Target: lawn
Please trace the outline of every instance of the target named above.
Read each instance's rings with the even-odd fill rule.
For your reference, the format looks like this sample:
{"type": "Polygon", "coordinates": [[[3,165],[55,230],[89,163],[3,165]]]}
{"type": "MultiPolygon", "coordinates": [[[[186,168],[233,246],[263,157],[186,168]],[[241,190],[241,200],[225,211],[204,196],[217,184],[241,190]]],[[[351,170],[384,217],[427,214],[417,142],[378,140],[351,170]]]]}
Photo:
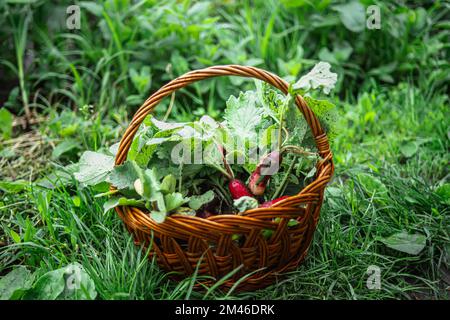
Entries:
{"type": "MultiPolygon", "coordinates": [[[[448,299],[450,282],[450,217],[449,148],[450,131],[449,95],[450,65],[449,61],[450,5],[445,1],[374,1],[368,0],[274,1],[133,1],[129,0],[75,1],[76,7],[69,1],[8,1],[0,3],[0,37],[3,48],[0,62],[0,298],[46,299],[86,297],[104,299],[448,299]],[[182,281],[174,281],[151,260],[144,249],[137,247],[114,210],[103,211],[104,198],[96,197],[99,191],[79,184],[71,170],[85,150],[102,151],[119,142],[134,113],[147,97],[170,80],[188,71],[215,65],[240,64],[269,70],[291,83],[307,72],[319,61],[327,61],[338,75],[336,87],[329,98],[336,106],[338,113],[331,142],[336,173],[327,188],[318,226],[307,257],[303,264],[269,287],[252,292],[222,291],[217,284],[200,291],[192,288],[203,278],[195,275],[182,281]],[[74,296],[64,288],[67,266],[81,271],[86,290],[74,296]],[[378,11],[380,24],[375,27],[368,22],[378,11]]],[[[252,87],[254,82],[236,77],[221,77],[200,82],[178,91],[173,100],[165,98],[155,111],[155,117],[176,122],[195,120],[206,114],[221,119],[228,98],[252,87]]]]}

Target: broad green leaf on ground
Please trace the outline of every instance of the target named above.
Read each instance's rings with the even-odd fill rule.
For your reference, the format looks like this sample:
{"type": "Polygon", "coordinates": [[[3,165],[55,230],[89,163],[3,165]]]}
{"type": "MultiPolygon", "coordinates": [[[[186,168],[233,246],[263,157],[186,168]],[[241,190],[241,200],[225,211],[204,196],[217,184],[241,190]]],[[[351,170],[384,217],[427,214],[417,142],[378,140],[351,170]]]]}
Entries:
{"type": "Polygon", "coordinates": [[[195,195],[190,197],[189,206],[191,208],[195,210],[197,210],[204,205],[212,201],[213,200],[215,195],[213,191],[211,190],[210,190],[200,195],[195,195]]]}
{"type": "Polygon", "coordinates": [[[31,289],[25,294],[24,299],[29,300],[56,300],[59,295],[63,292],[65,285],[64,276],[65,268],[58,269],[48,272],[42,276],[36,281],[31,289]]]}
{"type": "Polygon", "coordinates": [[[19,266],[4,276],[0,280],[0,300],[15,300],[20,299],[24,292],[31,288],[32,283],[34,278],[30,271],[24,266],[19,266]]]}
{"type": "Polygon", "coordinates": [[[81,157],[79,163],[79,171],[74,173],[75,178],[83,185],[95,185],[105,181],[109,173],[113,170],[114,166],[114,157],[106,155],[98,152],[86,151],[81,157]]]}
{"type": "Polygon", "coordinates": [[[66,284],[63,291],[57,299],[72,300],[92,300],[96,298],[97,294],[94,282],[89,275],[79,263],[73,263],[68,265],[65,269],[64,279],[66,284]]]}
{"type": "Polygon", "coordinates": [[[380,238],[379,240],[389,247],[395,250],[413,255],[418,255],[424,248],[426,244],[426,236],[419,234],[409,234],[406,232],[400,232],[390,236],[386,238],[380,238]]]}
{"type": "Polygon", "coordinates": [[[139,167],[135,161],[126,161],[125,163],[119,166],[115,166],[107,178],[107,181],[120,190],[123,189],[134,189],[134,183],[139,177],[139,173],[142,169],[139,167]]]}
{"type": "Polygon", "coordinates": [[[356,32],[362,32],[366,27],[366,16],[365,7],[358,1],[353,1],[345,4],[336,5],[331,8],[338,12],[339,12],[339,16],[341,21],[346,28],[351,31],[356,32]]]}
{"type": "Polygon", "coordinates": [[[0,109],[0,132],[1,132],[4,139],[8,139],[11,137],[12,131],[13,118],[12,114],[4,107],[0,109]]]}
{"type": "Polygon", "coordinates": [[[325,94],[329,94],[331,90],[333,90],[337,81],[337,74],[330,71],[331,66],[328,62],[324,62],[320,61],[322,62],[317,63],[309,73],[301,77],[296,83],[292,85],[293,92],[301,91],[306,92],[312,89],[322,89],[325,94]]]}
{"type": "Polygon", "coordinates": [[[358,173],[357,177],[367,194],[372,195],[375,193],[378,195],[386,195],[388,191],[386,187],[378,178],[366,173],[358,173]]]}
{"type": "Polygon", "coordinates": [[[62,155],[67,152],[76,149],[78,149],[80,145],[78,141],[71,139],[67,139],[58,144],[52,152],[51,158],[53,159],[57,159],[62,155]]]}
{"type": "Polygon", "coordinates": [[[24,299],[39,300],[74,299],[76,300],[95,299],[97,294],[93,280],[88,275],[80,264],[76,263],[72,263],[62,268],[50,271],[41,276],[33,285],[31,289],[26,292],[24,299]]]}
{"type": "Polygon", "coordinates": [[[118,206],[127,206],[144,207],[145,205],[144,201],[143,200],[131,199],[124,197],[112,197],[106,201],[103,206],[104,210],[104,213],[118,206]]]}
{"type": "Polygon", "coordinates": [[[246,196],[243,196],[238,199],[234,200],[233,203],[234,207],[240,212],[243,212],[250,209],[257,208],[259,204],[257,200],[255,198],[246,196]]]}
{"type": "Polygon", "coordinates": [[[6,193],[18,193],[24,191],[29,186],[29,182],[24,180],[17,180],[15,181],[0,181],[0,190],[6,193]]]}
{"type": "Polygon", "coordinates": [[[409,158],[416,154],[418,150],[418,144],[414,141],[408,141],[410,142],[402,143],[400,146],[400,150],[404,157],[409,158]]]}

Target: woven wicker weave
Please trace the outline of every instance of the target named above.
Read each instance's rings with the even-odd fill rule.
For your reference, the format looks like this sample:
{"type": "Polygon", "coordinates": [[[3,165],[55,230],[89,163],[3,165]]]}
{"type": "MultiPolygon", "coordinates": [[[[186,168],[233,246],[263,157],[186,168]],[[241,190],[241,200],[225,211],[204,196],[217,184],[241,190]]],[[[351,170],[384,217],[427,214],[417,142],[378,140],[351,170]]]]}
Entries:
{"type": "MultiPolygon", "coordinates": [[[[213,216],[206,219],[183,215],[171,215],[161,224],[155,223],[146,212],[134,207],[116,207],[116,211],[134,237],[136,245],[152,246],[150,256],[156,255],[158,263],[164,270],[176,272],[181,277],[192,274],[199,264],[198,275],[207,275],[212,276],[211,280],[205,280],[204,284],[209,284],[241,266],[239,270],[222,285],[224,289],[232,287],[241,276],[253,272],[238,284],[237,289],[252,290],[269,285],[281,274],[296,268],[305,258],[318,221],[325,188],[333,175],[334,167],[327,137],[315,115],[301,96],[297,96],[295,102],[305,118],[313,134],[321,158],[318,162],[315,180],[296,195],[288,198],[268,208],[258,208],[247,211],[241,215],[226,214],[213,216]],[[269,240],[262,236],[262,229],[274,230],[269,240]],[[239,233],[244,239],[239,246],[231,237],[239,233]],[[296,226],[287,228],[289,219],[295,219],[299,222],[296,226]]],[[[272,73],[253,67],[234,65],[223,65],[189,72],[169,82],[148,98],[136,113],[124,134],[114,164],[119,165],[125,161],[133,138],[143,120],[163,98],[191,83],[208,78],[227,75],[255,78],[264,81],[277,88],[286,94],[288,89],[288,83],[272,73]]]]}

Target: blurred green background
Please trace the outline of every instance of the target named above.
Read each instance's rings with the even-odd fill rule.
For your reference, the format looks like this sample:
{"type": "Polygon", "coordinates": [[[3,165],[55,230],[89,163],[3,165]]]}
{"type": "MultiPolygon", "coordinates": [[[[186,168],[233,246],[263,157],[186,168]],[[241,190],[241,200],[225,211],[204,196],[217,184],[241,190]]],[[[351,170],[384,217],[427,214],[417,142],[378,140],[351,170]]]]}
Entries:
{"type": "MultiPolygon", "coordinates": [[[[0,75],[0,275],[4,275],[21,264],[38,277],[73,262],[79,262],[94,281],[98,299],[213,298],[270,298],[443,299],[448,298],[450,275],[448,155],[450,132],[448,86],[450,74],[449,54],[450,3],[446,1],[309,1],[305,0],[259,1],[135,1],[126,0],[75,1],[80,13],[80,29],[69,29],[66,22],[75,12],[66,12],[72,1],[6,1],[0,3],[1,44],[0,75]],[[338,107],[340,115],[337,135],[331,145],[335,156],[336,174],[328,189],[319,227],[307,261],[295,272],[270,288],[253,293],[223,293],[213,287],[208,294],[191,292],[189,284],[198,280],[194,277],[178,284],[168,281],[153,263],[145,263],[145,255],[135,248],[116,215],[102,215],[102,200],[93,198],[94,190],[81,189],[71,180],[70,167],[84,150],[98,150],[118,142],[133,113],[148,96],[169,80],[190,70],[218,64],[238,64],[255,66],[274,72],[289,81],[297,79],[319,61],[327,61],[338,74],[338,84],[331,99],[338,107]],[[57,172],[70,182],[53,189],[39,188],[37,181],[57,172]],[[381,271],[381,290],[370,290],[366,284],[368,266],[377,265],[381,271]],[[367,8],[374,4],[380,13],[380,28],[369,29],[367,8]]],[[[219,118],[229,95],[254,86],[252,81],[235,77],[204,81],[177,92],[170,120],[183,121],[207,114],[219,118]]],[[[155,111],[162,117],[169,102],[167,98],[155,111]]]]}

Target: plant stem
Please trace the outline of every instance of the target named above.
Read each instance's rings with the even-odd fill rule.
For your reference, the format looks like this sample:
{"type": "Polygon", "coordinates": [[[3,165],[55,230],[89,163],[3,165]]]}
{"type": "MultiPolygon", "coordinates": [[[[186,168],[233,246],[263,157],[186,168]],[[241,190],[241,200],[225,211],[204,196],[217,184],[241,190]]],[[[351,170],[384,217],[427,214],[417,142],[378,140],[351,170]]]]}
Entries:
{"type": "Polygon", "coordinates": [[[173,92],[171,96],[170,102],[166,113],[164,116],[162,121],[166,121],[170,114],[172,110],[174,104],[175,96],[175,92],[173,92]]]}
{"type": "Polygon", "coordinates": [[[297,146],[292,145],[288,145],[281,148],[280,152],[282,153],[286,151],[291,151],[297,154],[299,154],[307,156],[316,156],[317,154],[315,153],[306,151],[302,148],[297,146]]]}
{"type": "Polygon", "coordinates": [[[290,96],[292,95],[288,95],[285,99],[281,110],[280,119],[280,125],[278,135],[278,150],[282,149],[281,148],[282,142],[282,135],[284,119],[284,116],[286,109],[290,102],[292,97],[290,96]]]}
{"type": "Polygon", "coordinates": [[[294,166],[297,159],[297,155],[295,155],[293,160],[292,160],[288,169],[284,176],[282,181],[274,193],[272,198],[274,199],[278,198],[283,190],[292,171],[294,166]]]}

